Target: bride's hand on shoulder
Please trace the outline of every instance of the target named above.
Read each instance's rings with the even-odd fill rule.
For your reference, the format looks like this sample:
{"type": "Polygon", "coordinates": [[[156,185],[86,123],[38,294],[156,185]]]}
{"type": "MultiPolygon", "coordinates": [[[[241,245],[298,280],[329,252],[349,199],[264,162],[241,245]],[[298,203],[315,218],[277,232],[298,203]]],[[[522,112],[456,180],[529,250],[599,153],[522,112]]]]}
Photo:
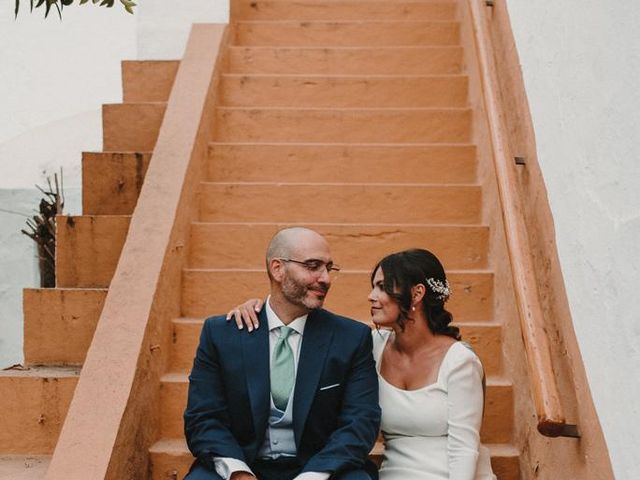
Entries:
{"type": "Polygon", "coordinates": [[[246,326],[248,331],[250,332],[259,327],[258,315],[264,304],[264,300],[257,298],[253,298],[233,308],[227,313],[226,320],[229,321],[233,318],[236,324],[238,329],[242,330],[246,326]]]}

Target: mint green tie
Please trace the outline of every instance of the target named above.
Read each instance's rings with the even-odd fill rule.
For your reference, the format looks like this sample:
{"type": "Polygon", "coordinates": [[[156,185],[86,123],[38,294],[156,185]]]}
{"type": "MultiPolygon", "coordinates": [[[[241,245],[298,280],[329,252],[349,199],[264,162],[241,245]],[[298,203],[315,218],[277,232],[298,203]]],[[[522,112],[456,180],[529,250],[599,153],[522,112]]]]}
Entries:
{"type": "Polygon", "coordinates": [[[294,330],[289,327],[282,326],[280,329],[280,336],[275,345],[272,356],[271,365],[271,392],[274,404],[280,411],[285,411],[295,382],[294,360],[293,353],[288,341],[288,337],[294,330]]]}

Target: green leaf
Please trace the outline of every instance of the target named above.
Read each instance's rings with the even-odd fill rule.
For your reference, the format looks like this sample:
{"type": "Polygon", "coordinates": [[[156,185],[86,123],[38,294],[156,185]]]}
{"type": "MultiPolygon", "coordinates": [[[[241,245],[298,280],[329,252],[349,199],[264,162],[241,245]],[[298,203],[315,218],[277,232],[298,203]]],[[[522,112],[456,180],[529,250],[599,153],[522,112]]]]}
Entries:
{"type": "Polygon", "coordinates": [[[133,8],[137,5],[131,0],[120,0],[126,11],[131,14],[133,14],[134,13],[133,8]]]}
{"type": "MultiPolygon", "coordinates": [[[[47,19],[53,5],[55,7],[60,19],[62,19],[62,12],[64,8],[74,4],[74,0],[29,0],[31,13],[35,7],[36,9],[44,5],[45,9],[44,17],[47,19]]],[[[138,4],[133,0],[119,0],[125,10],[130,14],[134,14],[134,8],[138,4]]],[[[92,4],[110,8],[114,6],[116,0],[91,0],[92,4]]],[[[14,0],[15,4],[14,12],[16,19],[18,15],[20,7],[20,0],[14,0]]],[[[89,3],[90,0],[78,0],[78,5],[83,5],[89,3]]]]}
{"type": "Polygon", "coordinates": [[[51,0],[46,0],[46,8],[45,13],[45,17],[46,19],[50,11],[50,9],[53,3],[51,0]]]}

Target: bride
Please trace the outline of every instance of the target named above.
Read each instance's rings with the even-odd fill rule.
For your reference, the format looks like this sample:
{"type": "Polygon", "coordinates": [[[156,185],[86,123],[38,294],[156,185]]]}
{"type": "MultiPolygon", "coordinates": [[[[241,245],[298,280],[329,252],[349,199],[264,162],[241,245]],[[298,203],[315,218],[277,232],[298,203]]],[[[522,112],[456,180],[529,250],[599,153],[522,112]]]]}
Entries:
{"type": "MultiPolygon", "coordinates": [[[[388,255],[374,267],[371,278],[372,289],[368,297],[371,307],[371,318],[376,328],[373,332],[373,353],[379,378],[379,392],[382,415],[381,427],[385,445],[383,459],[379,473],[380,480],[494,480],[488,450],[480,444],[479,434],[484,406],[484,376],[481,362],[468,345],[460,341],[459,328],[450,325],[453,316],[443,307],[451,292],[441,263],[431,252],[421,249],[412,249],[388,255]]],[[[262,301],[250,300],[230,312],[240,327],[243,321],[250,330],[257,326],[257,316],[253,313],[262,306],[262,301]]]]}
{"type": "Polygon", "coordinates": [[[488,450],[480,444],[479,434],[483,413],[484,395],[482,366],[477,356],[466,344],[461,342],[458,328],[450,325],[453,316],[443,307],[450,295],[450,288],[442,265],[434,255],[426,250],[414,249],[388,255],[373,268],[370,297],[371,317],[378,331],[373,333],[374,356],[379,377],[379,389],[385,450],[379,480],[425,480],[430,479],[485,480],[496,479],[491,470],[488,450]]]}

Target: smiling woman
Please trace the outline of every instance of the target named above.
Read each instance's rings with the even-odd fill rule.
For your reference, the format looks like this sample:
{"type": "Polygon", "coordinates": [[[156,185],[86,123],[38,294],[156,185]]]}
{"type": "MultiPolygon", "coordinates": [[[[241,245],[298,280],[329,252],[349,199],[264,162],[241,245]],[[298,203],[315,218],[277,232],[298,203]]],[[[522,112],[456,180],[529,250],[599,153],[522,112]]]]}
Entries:
{"type": "Polygon", "coordinates": [[[386,444],[380,472],[380,480],[418,480],[422,479],[491,480],[496,478],[492,473],[488,450],[480,444],[479,434],[484,404],[484,373],[479,359],[467,345],[461,342],[458,328],[450,325],[453,316],[443,307],[451,293],[443,266],[434,254],[424,249],[411,249],[385,256],[373,269],[369,298],[372,320],[378,330],[373,335],[373,353],[379,378],[379,393],[382,416],[381,430],[386,444]]]}
{"type": "MultiPolygon", "coordinates": [[[[55,7],[60,18],[62,18],[62,11],[65,7],[73,4],[75,0],[36,0],[38,1],[30,0],[29,4],[30,6],[30,11],[32,12],[34,8],[38,8],[44,6],[45,10],[45,19],[48,15],[52,7],[55,7]]],[[[119,0],[119,1],[128,13],[133,14],[133,8],[137,5],[131,0],[119,0]]],[[[114,6],[115,0],[91,0],[91,4],[99,4],[99,6],[112,7],[114,6]]],[[[20,0],[15,0],[15,15],[18,15],[20,8],[20,0]]],[[[79,0],[79,4],[82,5],[89,2],[89,0],[79,0]]]]}
{"type": "Polygon", "coordinates": [[[427,325],[433,334],[442,334],[460,340],[459,328],[450,325],[453,316],[443,307],[449,298],[451,293],[444,269],[437,257],[427,250],[419,249],[413,249],[389,255],[380,261],[374,268],[371,279],[373,289],[369,297],[373,307],[372,295],[384,295],[395,303],[400,312],[393,319],[403,331],[406,321],[412,319],[412,312],[416,312],[416,308],[423,309],[427,325]],[[419,306],[412,303],[419,293],[422,299],[419,306]]]}

